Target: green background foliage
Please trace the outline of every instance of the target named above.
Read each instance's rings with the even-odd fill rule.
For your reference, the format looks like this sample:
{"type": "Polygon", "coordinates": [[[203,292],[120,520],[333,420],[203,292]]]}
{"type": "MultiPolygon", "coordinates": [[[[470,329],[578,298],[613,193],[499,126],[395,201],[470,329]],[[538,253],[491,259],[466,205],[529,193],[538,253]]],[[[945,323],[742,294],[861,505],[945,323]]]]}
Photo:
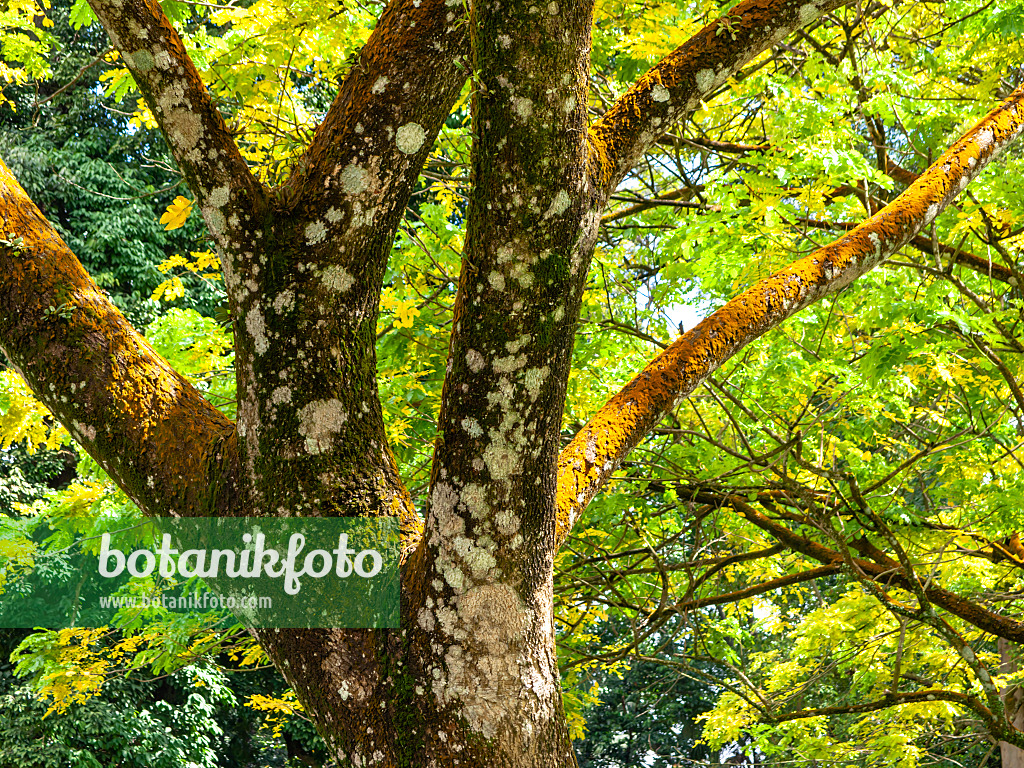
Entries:
{"type": "MultiPolygon", "coordinates": [[[[985,608],[1019,621],[1023,563],[1012,556],[1021,516],[1021,287],[954,262],[959,248],[1019,275],[1024,239],[1023,150],[1014,146],[911,246],[831,300],[810,308],[741,352],[672,413],[627,460],[588,511],[559,558],[556,594],[564,700],[582,765],[604,768],[765,759],[800,765],[984,765],[993,748],[976,711],[956,700],[935,700],[857,711],[865,703],[923,689],[983,698],[979,669],[1010,687],[1020,675],[1000,659],[995,638],[954,617],[928,618],[907,591],[873,588],[848,567],[807,581],[785,581],[821,564],[784,546],[742,514],[746,503],[798,535],[850,555],[868,546],[905,559],[918,574],[985,608]],[[975,648],[975,664],[956,651],[955,634],[975,648]],[[784,585],[753,596],[729,597],[774,582],[784,585]]],[[[954,2],[868,3],[842,9],[757,58],[707,100],[687,124],[674,127],[623,183],[605,220],[584,300],[564,414],[565,441],[677,333],[761,278],[821,245],[891,200],[959,135],[1021,82],[1023,11],[1017,4],[954,2]]],[[[166,231],[158,219],[184,189],[149,116],[83,2],[46,8],[21,3],[1,14],[6,108],[0,117],[0,154],[97,281],[160,352],[229,416],[235,416],[231,324],[213,265],[190,269],[210,247],[197,214],[166,231]],[[156,291],[177,276],[181,290],[156,291]]],[[[0,693],[0,752],[21,765],[104,765],[128,752],[138,765],[278,765],[290,756],[321,760],[317,739],[270,672],[242,672],[267,661],[235,634],[156,616],[119,625],[102,637],[48,633],[6,639],[25,676],[6,666],[0,693]]],[[[327,107],[337,81],[353,65],[380,9],[372,4],[260,1],[231,9],[165,2],[250,163],[268,184],[280,181],[327,107]]],[[[463,241],[470,137],[466,88],[436,145],[393,247],[378,320],[378,382],[391,445],[415,498],[426,491],[463,241]]],[[[138,513],[92,460],[80,459],[32,396],[14,376],[0,380],[0,558],[11,576],[36,554],[130,521],[138,513]]],[[[637,77],[725,8],[713,3],[601,1],[595,10],[591,112],[599,115],[637,77]]]]}

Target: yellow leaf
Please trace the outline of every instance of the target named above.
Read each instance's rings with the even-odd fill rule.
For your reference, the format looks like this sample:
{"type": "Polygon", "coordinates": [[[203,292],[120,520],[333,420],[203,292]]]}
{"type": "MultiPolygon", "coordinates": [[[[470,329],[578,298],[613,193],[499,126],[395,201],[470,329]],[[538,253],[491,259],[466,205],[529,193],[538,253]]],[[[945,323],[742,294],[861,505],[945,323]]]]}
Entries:
{"type": "Polygon", "coordinates": [[[402,301],[396,309],[395,315],[396,321],[396,327],[400,328],[412,326],[417,310],[415,299],[408,301],[402,301]]]}
{"type": "Polygon", "coordinates": [[[137,107],[135,112],[129,121],[129,123],[137,127],[142,127],[155,130],[160,127],[143,99],[137,99],[137,107]]]}
{"type": "Polygon", "coordinates": [[[181,266],[187,263],[187,259],[176,253],[159,264],[155,267],[162,272],[166,272],[176,267],[181,266]]]}
{"type": "Polygon", "coordinates": [[[151,298],[157,301],[162,299],[166,301],[172,301],[184,295],[184,288],[180,278],[175,276],[161,283],[154,291],[151,298]]]}
{"type": "Polygon", "coordinates": [[[198,270],[205,270],[209,268],[217,269],[220,265],[219,258],[213,251],[204,251],[202,252],[191,252],[191,256],[196,259],[196,266],[198,270]]]}
{"type": "Polygon", "coordinates": [[[167,208],[165,212],[160,218],[160,223],[165,225],[165,231],[176,229],[182,227],[190,214],[192,209],[192,201],[179,194],[175,199],[167,208]]]}

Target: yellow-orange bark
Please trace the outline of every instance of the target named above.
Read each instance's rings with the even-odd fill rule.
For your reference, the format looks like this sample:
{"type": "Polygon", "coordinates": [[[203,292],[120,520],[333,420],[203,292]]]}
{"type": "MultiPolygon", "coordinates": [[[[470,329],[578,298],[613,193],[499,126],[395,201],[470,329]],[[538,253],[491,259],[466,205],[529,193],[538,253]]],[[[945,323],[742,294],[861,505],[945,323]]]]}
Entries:
{"type": "Polygon", "coordinates": [[[558,473],[558,540],[563,541],[584,509],[620,462],[681,398],[689,394],[730,356],[801,309],[842,288],[887,259],[929,224],[1024,127],[1024,88],[1018,89],[952,146],[897,199],[849,233],[754,285],[674,342],[626,386],[606,403],[560,454],[558,473]]]}
{"type": "Polygon", "coordinates": [[[182,376],[167,364],[100,290],[0,160],[0,232],[17,234],[23,242],[14,247],[0,247],[0,346],[45,405],[67,426],[78,441],[144,510],[152,514],[194,515],[211,513],[231,502],[231,471],[235,427],[182,376]],[[211,475],[222,481],[211,485],[211,475]]]}

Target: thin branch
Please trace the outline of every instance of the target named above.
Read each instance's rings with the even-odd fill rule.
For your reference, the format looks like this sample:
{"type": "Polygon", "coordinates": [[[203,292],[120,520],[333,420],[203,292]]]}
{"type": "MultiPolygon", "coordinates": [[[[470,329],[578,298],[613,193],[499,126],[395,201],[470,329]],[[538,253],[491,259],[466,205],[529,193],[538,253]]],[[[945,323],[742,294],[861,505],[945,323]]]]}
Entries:
{"type": "Polygon", "coordinates": [[[939,214],[1024,127],[1024,87],[1020,88],[945,152],[905,193],[847,235],[799,260],[754,285],[678,339],[601,408],[560,454],[558,471],[559,543],[620,462],[681,399],[689,394],[732,355],[802,309],[843,288],[893,255],[939,214]]]}

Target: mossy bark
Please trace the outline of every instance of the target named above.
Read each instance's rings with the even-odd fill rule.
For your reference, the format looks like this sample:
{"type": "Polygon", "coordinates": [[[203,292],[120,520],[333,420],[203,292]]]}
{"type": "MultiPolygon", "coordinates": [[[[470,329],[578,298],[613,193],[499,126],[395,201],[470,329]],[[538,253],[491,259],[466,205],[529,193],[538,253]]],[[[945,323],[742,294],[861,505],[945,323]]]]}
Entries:
{"type": "Polygon", "coordinates": [[[623,175],[664,129],[755,54],[841,1],[748,0],[665,59],[589,130],[586,121],[591,4],[583,1],[475,3],[468,19],[452,0],[397,0],[389,5],[290,180],[277,190],[264,189],[249,173],[175,33],[154,1],[91,0],[160,123],[218,245],[236,328],[238,423],[228,422],[154,352],[98,290],[11,176],[0,166],[0,232],[21,234],[24,246],[0,249],[0,345],[47,405],[144,511],[152,514],[313,516],[400,515],[403,529],[402,630],[260,630],[256,633],[343,765],[535,768],[574,764],[563,715],[554,648],[552,573],[556,547],[613,468],[674,402],[748,340],[870,268],[929,221],[1021,127],[1019,97],[942,160],[939,175],[922,175],[907,198],[824,251],[759,285],[671,347],[559,454],[559,432],[576,320],[603,204],[623,175]],[[418,172],[470,69],[474,74],[474,181],[426,520],[414,511],[386,441],[376,382],[375,335],[379,296],[390,247],[418,172]],[[72,306],[71,314],[46,312],[56,303],[72,306]]]}

